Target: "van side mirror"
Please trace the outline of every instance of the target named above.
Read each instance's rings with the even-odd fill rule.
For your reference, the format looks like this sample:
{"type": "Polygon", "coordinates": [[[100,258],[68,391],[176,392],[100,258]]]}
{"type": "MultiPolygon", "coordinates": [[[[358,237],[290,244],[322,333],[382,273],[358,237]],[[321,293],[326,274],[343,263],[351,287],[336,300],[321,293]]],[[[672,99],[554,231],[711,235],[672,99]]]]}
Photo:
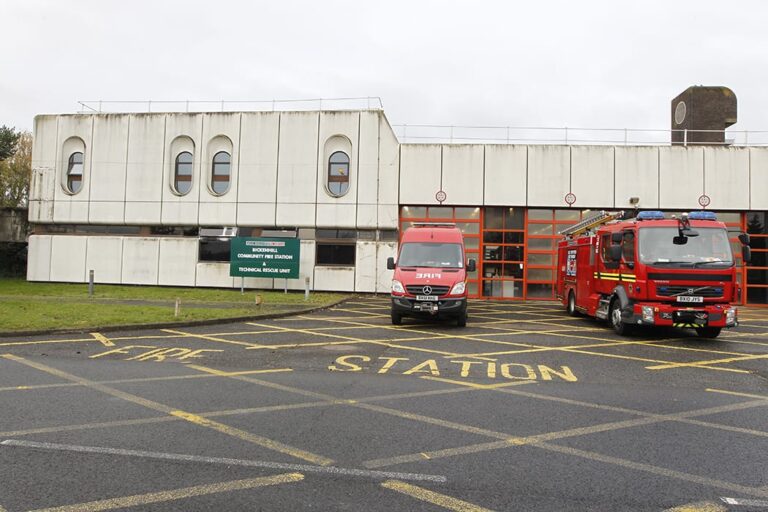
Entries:
{"type": "Polygon", "coordinates": [[[750,238],[749,234],[745,233],[742,233],[738,235],[738,237],[739,241],[744,245],[749,245],[750,243],[750,238]]]}
{"type": "Polygon", "coordinates": [[[394,270],[395,268],[395,262],[393,257],[388,257],[387,260],[387,269],[390,270],[394,270]]]}
{"type": "Polygon", "coordinates": [[[611,259],[612,262],[617,262],[617,263],[621,260],[622,254],[622,247],[619,245],[611,245],[609,248],[609,255],[611,259]]]}
{"type": "Polygon", "coordinates": [[[683,245],[687,244],[688,240],[686,236],[677,236],[673,237],[673,244],[676,245],[683,245]]]}
{"type": "Polygon", "coordinates": [[[751,248],[747,245],[743,245],[742,248],[742,259],[744,264],[749,264],[751,261],[751,248]]]}
{"type": "Polygon", "coordinates": [[[472,272],[476,271],[476,261],[473,259],[469,259],[467,263],[467,272],[472,272]]]}

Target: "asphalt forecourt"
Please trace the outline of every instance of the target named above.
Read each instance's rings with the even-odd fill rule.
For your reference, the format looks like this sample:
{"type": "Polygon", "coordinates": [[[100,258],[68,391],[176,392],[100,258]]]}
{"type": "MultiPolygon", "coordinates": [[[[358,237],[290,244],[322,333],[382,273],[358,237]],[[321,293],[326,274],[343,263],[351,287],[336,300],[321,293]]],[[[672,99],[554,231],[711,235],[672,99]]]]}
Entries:
{"type": "Polygon", "coordinates": [[[331,309],[284,318],[205,326],[3,338],[0,346],[0,511],[37,510],[86,511],[141,507],[154,510],[613,510],[768,510],[768,310],[741,309],[740,326],[713,340],[698,339],[692,330],[645,331],[619,338],[608,326],[589,319],[569,317],[558,303],[471,301],[467,328],[406,319],[401,327],[391,325],[387,298],[354,298],[331,309]]]}

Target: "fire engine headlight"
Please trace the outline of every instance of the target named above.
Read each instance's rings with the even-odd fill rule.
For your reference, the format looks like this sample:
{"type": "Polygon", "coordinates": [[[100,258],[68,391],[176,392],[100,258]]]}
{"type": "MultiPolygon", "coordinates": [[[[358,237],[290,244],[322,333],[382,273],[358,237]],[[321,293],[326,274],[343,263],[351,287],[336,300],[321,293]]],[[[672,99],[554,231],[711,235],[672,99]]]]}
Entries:
{"type": "Polygon", "coordinates": [[[737,309],[735,308],[729,308],[726,312],[726,324],[730,325],[735,323],[736,322],[737,314],[737,309]]]}
{"type": "Polygon", "coordinates": [[[642,306],[642,318],[643,322],[650,323],[654,323],[654,308],[651,306],[642,306]]]}
{"type": "Polygon", "coordinates": [[[463,282],[456,283],[453,287],[450,294],[452,295],[456,295],[463,294],[465,291],[466,287],[466,283],[462,281],[463,282]]]}
{"type": "Polygon", "coordinates": [[[392,287],[391,289],[393,293],[405,293],[405,290],[402,284],[402,283],[397,280],[393,280],[392,283],[392,287]]]}

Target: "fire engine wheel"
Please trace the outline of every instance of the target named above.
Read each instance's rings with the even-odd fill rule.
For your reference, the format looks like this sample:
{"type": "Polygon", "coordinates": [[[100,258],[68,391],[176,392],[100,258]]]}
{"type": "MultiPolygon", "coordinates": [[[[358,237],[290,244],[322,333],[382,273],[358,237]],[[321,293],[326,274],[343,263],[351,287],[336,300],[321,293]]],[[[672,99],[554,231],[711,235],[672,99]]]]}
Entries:
{"type": "Polygon", "coordinates": [[[631,330],[631,326],[623,322],[622,323],[620,301],[617,299],[615,299],[610,303],[609,318],[611,325],[616,333],[622,336],[628,335],[631,330]]]}
{"type": "Polygon", "coordinates": [[[579,316],[578,312],[576,309],[576,303],[574,291],[570,291],[568,296],[567,309],[567,313],[571,316],[579,316]]]}
{"type": "Polygon", "coordinates": [[[402,315],[398,314],[399,313],[392,312],[391,315],[391,323],[394,325],[401,325],[402,323],[402,315]]]}
{"type": "Polygon", "coordinates": [[[718,327],[702,327],[696,329],[697,335],[702,338],[716,338],[721,332],[722,328],[718,327]]]}

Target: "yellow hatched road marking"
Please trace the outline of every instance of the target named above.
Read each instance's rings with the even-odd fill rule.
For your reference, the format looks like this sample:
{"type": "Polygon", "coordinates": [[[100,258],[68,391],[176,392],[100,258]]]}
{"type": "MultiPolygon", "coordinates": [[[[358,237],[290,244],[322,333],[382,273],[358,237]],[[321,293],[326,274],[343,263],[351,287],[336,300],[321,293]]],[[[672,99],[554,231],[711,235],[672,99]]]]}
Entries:
{"type": "MultiPolygon", "coordinates": [[[[698,367],[708,365],[727,363],[768,358],[768,354],[759,354],[761,355],[744,356],[712,360],[701,361],[681,363],[672,363],[646,367],[646,369],[653,370],[662,370],[674,368],[689,367],[698,367]]],[[[744,370],[744,372],[749,373],[748,371],[744,370]]]]}
{"type": "Polygon", "coordinates": [[[768,400],[768,396],[762,395],[752,394],[740,392],[736,392],[732,391],[707,388],[706,391],[716,393],[726,394],[731,395],[750,398],[754,398],[759,399],[768,400]]]}
{"type": "Polygon", "coordinates": [[[202,485],[138,495],[107,499],[71,505],[43,509],[39,509],[32,512],[91,512],[111,510],[153,504],[233,491],[251,489],[261,487],[303,481],[304,475],[300,473],[286,473],[278,475],[202,485]]]}
{"type": "Polygon", "coordinates": [[[490,510],[447,495],[442,494],[420,487],[400,481],[394,480],[388,480],[381,484],[384,488],[395,491],[443,508],[449,510],[460,512],[490,512],[490,510]]]}
{"type": "Polygon", "coordinates": [[[690,503],[667,509],[663,512],[727,512],[727,508],[721,504],[709,501],[702,501],[700,502],[690,503]]]}
{"type": "Polygon", "coordinates": [[[536,381],[531,380],[506,382],[491,384],[481,384],[456,380],[433,376],[420,376],[421,379],[454,384],[469,387],[475,389],[495,389],[505,387],[515,386],[535,383],[536,381]]]}
{"type": "Polygon", "coordinates": [[[72,382],[76,382],[84,386],[138,405],[173,416],[183,419],[190,422],[263,447],[320,465],[327,465],[333,463],[331,459],[299,449],[244,431],[215,422],[204,419],[200,416],[177,410],[166,405],[106,386],[43,364],[6,353],[3,358],[9,359],[72,382]]]}
{"type": "Polygon", "coordinates": [[[214,341],[214,342],[244,346],[251,348],[258,348],[262,346],[258,344],[237,341],[224,339],[220,337],[201,334],[188,333],[186,332],[168,329],[163,329],[163,331],[183,337],[197,338],[209,341],[214,341]]]}
{"type": "Polygon", "coordinates": [[[97,332],[93,332],[92,331],[91,336],[101,343],[102,345],[110,347],[115,345],[110,339],[103,335],[97,332]]]}

